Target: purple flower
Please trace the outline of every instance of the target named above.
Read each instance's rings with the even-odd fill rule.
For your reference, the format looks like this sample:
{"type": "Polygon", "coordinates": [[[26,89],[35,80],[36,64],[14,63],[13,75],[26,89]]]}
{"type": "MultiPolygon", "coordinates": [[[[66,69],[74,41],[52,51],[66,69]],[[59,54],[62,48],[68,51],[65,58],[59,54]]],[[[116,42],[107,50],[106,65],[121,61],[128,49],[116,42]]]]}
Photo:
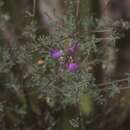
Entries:
{"type": "Polygon", "coordinates": [[[63,54],[62,50],[54,49],[53,49],[49,51],[50,56],[55,59],[59,59],[62,55],[63,54]]]}
{"type": "Polygon", "coordinates": [[[67,63],[67,68],[69,72],[76,72],[78,70],[79,66],[77,63],[69,63],[68,65],[67,63]]]}
{"type": "Polygon", "coordinates": [[[77,52],[75,51],[78,51],[80,45],[77,43],[73,44],[67,49],[68,54],[73,55],[77,52]]]}

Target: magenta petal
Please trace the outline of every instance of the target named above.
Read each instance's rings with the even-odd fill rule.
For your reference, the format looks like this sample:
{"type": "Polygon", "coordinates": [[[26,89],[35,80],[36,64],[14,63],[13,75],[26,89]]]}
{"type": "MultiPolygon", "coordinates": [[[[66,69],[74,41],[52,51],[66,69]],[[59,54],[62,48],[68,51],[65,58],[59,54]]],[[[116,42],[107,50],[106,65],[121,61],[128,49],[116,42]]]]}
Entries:
{"type": "Polygon", "coordinates": [[[78,70],[79,66],[77,63],[69,63],[67,66],[68,71],[71,72],[76,72],[78,70]]]}
{"type": "Polygon", "coordinates": [[[50,56],[55,59],[59,59],[62,55],[62,51],[61,50],[53,49],[49,51],[50,56]]]}
{"type": "Polygon", "coordinates": [[[79,48],[79,44],[77,42],[76,44],[72,44],[67,50],[68,53],[72,55],[76,53],[77,52],[79,48]]]}

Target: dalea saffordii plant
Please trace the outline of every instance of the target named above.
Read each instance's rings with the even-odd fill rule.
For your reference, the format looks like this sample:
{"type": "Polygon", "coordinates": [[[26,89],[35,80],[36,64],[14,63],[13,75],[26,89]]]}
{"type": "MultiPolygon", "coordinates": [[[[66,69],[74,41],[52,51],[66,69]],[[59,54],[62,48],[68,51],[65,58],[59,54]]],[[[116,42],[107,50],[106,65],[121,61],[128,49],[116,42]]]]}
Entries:
{"type": "Polygon", "coordinates": [[[4,85],[15,88],[17,91],[21,91],[21,89],[29,89],[34,89],[34,92],[27,92],[30,93],[39,93],[39,98],[50,99],[55,103],[59,103],[62,106],[76,104],[80,101],[80,97],[85,94],[91,95],[95,100],[103,101],[102,99],[100,100],[100,90],[97,85],[93,84],[95,80],[93,74],[93,64],[102,63],[103,59],[101,55],[103,55],[103,46],[98,46],[105,38],[103,37],[98,37],[97,33],[103,32],[106,28],[104,26],[110,26],[113,28],[114,32],[112,36],[106,38],[109,39],[111,45],[115,44],[115,40],[118,38],[115,30],[116,28],[115,24],[113,24],[113,21],[109,23],[105,22],[104,21],[105,25],[103,26],[103,22],[91,16],[83,19],[80,23],[83,29],[80,35],[80,31],[78,31],[76,23],[76,17],[74,14],[73,4],[71,2],[67,16],[61,19],[62,23],[55,23],[56,28],[55,33],[52,35],[37,34],[38,30],[38,25],[34,19],[22,30],[22,34],[19,39],[14,42],[18,44],[10,48],[6,50],[6,46],[2,46],[6,51],[2,52],[2,58],[0,68],[0,73],[4,74],[8,79],[8,84],[5,79],[4,85]],[[10,49],[12,52],[14,48],[14,52],[10,54],[10,49]],[[24,43],[20,44],[23,39],[24,43]]]}
{"type": "MultiPolygon", "coordinates": [[[[116,24],[112,21],[107,22],[97,19],[92,16],[81,19],[78,26],[80,25],[82,29],[78,29],[74,9],[70,8],[68,14],[62,19],[61,17],[61,23],[55,23],[56,29],[54,35],[46,35],[43,33],[39,32],[39,26],[35,18],[31,18],[30,24],[27,24],[26,27],[21,30],[21,34],[17,38],[13,37],[18,35],[12,35],[11,39],[7,39],[11,37],[6,37],[6,32],[11,33],[7,25],[9,21],[8,17],[3,17],[4,15],[0,15],[0,44],[0,64],[0,84],[4,90],[9,92],[13,95],[14,94],[16,101],[14,102],[10,97],[6,99],[6,97],[0,104],[0,112],[5,115],[11,120],[11,124],[16,124],[10,128],[15,130],[16,126],[23,123],[28,123],[28,117],[31,121],[35,116],[38,121],[37,125],[41,125],[40,128],[43,129],[43,125],[45,114],[47,112],[46,119],[50,119],[49,125],[53,128],[52,124],[56,124],[57,121],[53,121],[52,115],[45,109],[45,113],[43,111],[45,103],[50,109],[54,109],[54,111],[65,110],[69,106],[76,106],[79,112],[76,122],[78,122],[83,114],[87,117],[94,109],[94,104],[103,104],[105,100],[103,93],[101,92],[105,90],[105,94],[110,97],[120,92],[117,83],[116,85],[111,82],[107,85],[111,87],[106,89],[100,89],[100,85],[95,84],[95,78],[93,72],[93,66],[99,65],[104,63],[104,47],[101,43],[105,40],[109,40],[109,47],[112,47],[116,49],[115,42],[118,37],[116,30],[116,24]],[[101,33],[105,32],[107,27],[110,28],[113,33],[108,37],[102,37],[101,33]],[[13,115],[13,118],[9,115],[13,115]]],[[[72,3],[70,7],[73,5],[72,3]]]]}

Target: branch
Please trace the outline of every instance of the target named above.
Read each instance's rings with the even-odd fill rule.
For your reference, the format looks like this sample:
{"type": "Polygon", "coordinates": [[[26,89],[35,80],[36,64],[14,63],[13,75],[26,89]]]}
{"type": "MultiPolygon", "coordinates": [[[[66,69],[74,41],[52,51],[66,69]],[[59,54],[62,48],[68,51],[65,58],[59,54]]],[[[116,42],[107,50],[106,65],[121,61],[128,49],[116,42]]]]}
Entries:
{"type": "Polygon", "coordinates": [[[10,27],[10,28],[6,26],[0,26],[0,31],[5,41],[6,46],[9,48],[9,51],[11,55],[13,61],[15,62],[16,61],[16,57],[15,50],[17,47],[16,48],[17,39],[16,41],[16,36],[13,29],[10,27]]]}

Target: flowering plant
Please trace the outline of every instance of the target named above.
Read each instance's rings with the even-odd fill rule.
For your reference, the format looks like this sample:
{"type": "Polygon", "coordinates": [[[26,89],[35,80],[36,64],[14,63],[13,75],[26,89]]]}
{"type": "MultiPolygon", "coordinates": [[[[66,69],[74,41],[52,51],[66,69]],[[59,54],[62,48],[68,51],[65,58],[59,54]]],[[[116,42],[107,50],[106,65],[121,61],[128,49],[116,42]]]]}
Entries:
{"type": "MultiPolygon", "coordinates": [[[[39,126],[39,129],[47,129],[43,127],[43,121],[46,127],[46,121],[49,125],[48,129],[54,129],[55,123],[60,122],[59,118],[55,120],[54,114],[62,110],[67,110],[68,106],[76,107],[76,113],[72,111],[78,118],[70,120],[70,123],[77,127],[81,124],[81,125],[88,124],[83,122],[82,117],[91,115],[94,110],[94,105],[101,105],[106,103],[106,100],[103,94],[106,93],[113,96],[115,93],[119,93],[119,88],[111,83],[109,83],[112,87],[109,92],[104,89],[100,89],[101,86],[98,86],[95,82],[95,70],[101,69],[110,70],[106,72],[112,72],[111,69],[114,65],[113,60],[113,55],[108,54],[114,50],[115,50],[115,40],[118,38],[115,30],[117,25],[113,23],[113,21],[106,20],[107,22],[91,17],[84,18],[82,23],[76,21],[77,18],[73,15],[75,12],[70,12],[68,16],[63,19],[64,26],[56,26],[55,34],[51,35],[46,35],[42,33],[36,33],[39,32],[37,24],[35,21],[31,21],[25,28],[21,30],[21,35],[15,39],[11,33],[9,38],[10,31],[8,28],[8,26],[4,28],[8,20],[5,22],[3,15],[0,15],[0,31],[5,35],[0,36],[0,42],[4,44],[0,44],[0,75],[1,95],[6,94],[8,98],[2,96],[2,104],[0,101],[0,114],[3,116],[0,116],[0,129],[5,128],[5,124],[9,125],[8,129],[19,130],[17,129],[37,129],[39,126]],[[109,37],[102,37],[102,32],[104,33],[106,31],[107,25],[112,33],[109,37]],[[106,40],[110,43],[105,46],[100,43],[106,40]],[[79,30],[76,24],[79,24],[83,29],[79,30]],[[4,128],[1,128],[1,124],[3,124],[4,128]],[[30,122],[33,122],[29,128],[30,122]],[[102,90],[106,91],[102,93],[102,90]],[[105,51],[108,49],[110,51],[105,51]]],[[[63,120],[62,124],[67,122],[63,120]]],[[[99,121],[95,120],[96,124],[99,121]]],[[[120,22],[118,22],[118,23],[120,27],[120,22]]],[[[101,125],[102,127],[102,120],[101,125]]]]}
{"type": "Polygon", "coordinates": [[[72,45],[65,50],[63,51],[64,50],[52,49],[50,51],[50,56],[53,58],[58,60],[59,62],[59,67],[60,71],[64,69],[66,69],[70,72],[76,72],[78,70],[79,66],[77,62],[76,62],[74,58],[76,53],[77,52],[79,48],[79,44],[74,44],[72,45]]]}

